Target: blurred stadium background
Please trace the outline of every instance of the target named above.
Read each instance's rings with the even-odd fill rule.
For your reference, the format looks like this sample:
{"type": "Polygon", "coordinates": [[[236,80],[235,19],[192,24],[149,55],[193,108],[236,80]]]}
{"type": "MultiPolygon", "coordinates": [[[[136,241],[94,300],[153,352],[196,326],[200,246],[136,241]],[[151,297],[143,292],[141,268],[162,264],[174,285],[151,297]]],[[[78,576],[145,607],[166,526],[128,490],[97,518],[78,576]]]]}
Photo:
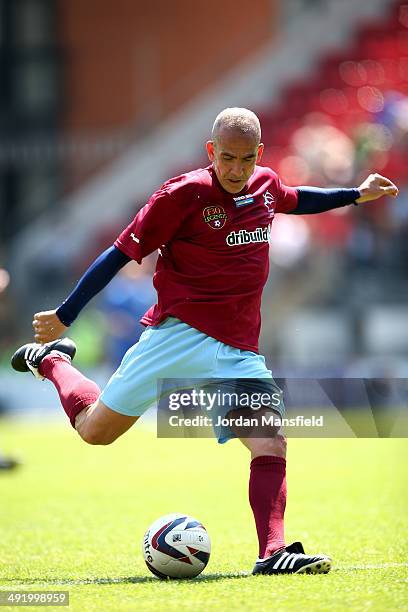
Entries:
{"type": "MultiPolygon", "coordinates": [[[[30,337],[33,312],[58,306],[94,257],[111,242],[163,180],[206,163],[203,146],[215,115],[225,106],[247,106],[260,114],[266,151],[263,162],[276,170],[289,185],[356,186],[371,170],[386,175],[400,186],[400,198],[308,217],[281,216],[274,221],[271,251],[272,270],[264,298],[262,348],[275,374],[408,377],[408,2],[389,0],[255,0],[249,5],[243,0],[156,0],[150,3],[132,0],[0,0],[0,402],[6,409],[55,404],[54,390],[9,372],[9,357],[18,343],[30,337]]],[[[102,384],[141,331],[137,318],[154,299],[151,283],[154,256],[141,267],[131,263],[85,311],[71,331],[80,346],[78,364],[90,368],[102,384]]]]}

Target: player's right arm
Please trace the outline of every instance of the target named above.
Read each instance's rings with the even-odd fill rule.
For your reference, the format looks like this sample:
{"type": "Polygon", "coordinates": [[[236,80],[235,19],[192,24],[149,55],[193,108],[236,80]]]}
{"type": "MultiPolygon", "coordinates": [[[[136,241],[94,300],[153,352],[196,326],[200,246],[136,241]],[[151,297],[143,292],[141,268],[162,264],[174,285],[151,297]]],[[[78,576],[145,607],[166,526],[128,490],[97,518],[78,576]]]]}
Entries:
{"type": "Polygon", "coordinates": [[[149,201],[138,213],[131,223],[119,236],[113,245],[99,256],[87,270],[81,278],[72,292],[57,309],[35,313],[33,321],[36,341],[42,343],[51,341],[60,337],[77,317],[86,304],[109,283],[119,270],[132,259],[141,264],[142,259],[173,238],[182,221],[182,215],[180,200],[163,188],[153,194],[149,201]]]}

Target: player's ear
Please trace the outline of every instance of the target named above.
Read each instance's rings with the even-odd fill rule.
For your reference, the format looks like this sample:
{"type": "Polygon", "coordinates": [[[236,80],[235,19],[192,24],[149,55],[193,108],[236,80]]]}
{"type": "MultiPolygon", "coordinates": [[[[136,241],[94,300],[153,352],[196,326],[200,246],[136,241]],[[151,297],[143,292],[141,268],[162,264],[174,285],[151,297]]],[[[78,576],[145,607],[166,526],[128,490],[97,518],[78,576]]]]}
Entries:
{"type": "Polygon", "coordinates": [[[212,141],[207,141],[206,146],[206,148],[209,160],[212,162],[213,162],[215,158],[214,147],[214,142],[212,141]]]}
{"type": "Polygon", "coordinates": [[[256,159],[257,164],[261,159],[264,151],[264,144],[262,143],[261,142],[258,146],[257,161],[256,159]]]}

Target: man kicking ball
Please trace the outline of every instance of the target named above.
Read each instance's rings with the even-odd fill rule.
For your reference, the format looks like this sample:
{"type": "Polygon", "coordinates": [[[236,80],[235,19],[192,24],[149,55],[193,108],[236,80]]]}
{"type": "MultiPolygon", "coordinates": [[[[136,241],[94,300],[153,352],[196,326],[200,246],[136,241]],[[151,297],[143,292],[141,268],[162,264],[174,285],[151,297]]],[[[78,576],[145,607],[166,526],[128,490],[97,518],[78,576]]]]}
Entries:
{"type": "MultiPolygon", "coordinates": [[[[339,207],[374,200],[384,195],[397,196],[399,190],[391,181],[373,173],[356,189],[291,188],[283,185],[274,171],[259,165],[264,148],[259,120],[253,112],[239,107],[222,110],[214,122],[211,140],[206,144],[210,165],[169,180],[157,190],[111,247],[101,254],[85,273],[72,293],[56,310],[36,313],[33,323],[36,343],[23,345],[12,357],[12,367],[20,372],[30,370],[36,377],[49,379],[56,388],[64,410],[81,438],[90,444],[110,444],[129,429],[155,400],[157,379],[176,378],[232,380],[250,390],[263,385],[272,390],[277,388],[262,356],[258,354],[261,294],[268,276],[270,233],[274,214],[313,214],[339,207]],[[90,299],[106,286],[116,273],[131,260],[140,261],[157,249],[159,256],[153,282],[158,295],[158,302],[148,310],[141,321],[147,328],[137,344],[130,348],[103,391],[70,364],[76,349],[69,338],[59,339],[90,299]]],[[[324,555],[306,555],[300,541],[285,547],[284,518],[286,502],[286,440],[280,431],[272,428],[262,436],[248,435],[234,424],[234,417],[249,411],[236,406],[226,413],[232,425],[215,431],[220,443],[237,436],[251,453],[249,485],[249,500],[254,516],[259,543],[259,557],[253,570],[254,574],[304,573],[328,573],[332,560],[324,555]]],[[[283,402],[278,406],[263,406],[260,413],[283,413],[283,402]]]]}

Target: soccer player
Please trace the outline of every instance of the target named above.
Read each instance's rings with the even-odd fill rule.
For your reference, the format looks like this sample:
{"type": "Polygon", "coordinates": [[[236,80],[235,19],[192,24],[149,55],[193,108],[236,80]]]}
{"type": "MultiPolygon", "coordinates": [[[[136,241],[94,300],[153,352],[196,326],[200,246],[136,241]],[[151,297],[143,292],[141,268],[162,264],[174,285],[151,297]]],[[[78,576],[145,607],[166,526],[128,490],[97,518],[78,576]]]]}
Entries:
{"type": "MultiPolygon", "coordinates": [[[[227,108],[218,115],[213,126],[212,137],[206,144],[210,165],[169,180],[157,190],[111,247],[99,256],[86,272],[68,298],[57,309],[34,314],[35,343],[24,345],[13,355],[12,364],[17,371],[30,371],[40,378],[46,378],[55,385],[63,407],[72,425],[84,441],[90,444],[109,444],[127,431],[156,399],[156,380],[167,378],[233,379],[257,390],[262,383],[276,389],[272,376],[258,352],[261,294],[268,276],[268,246],[274,214],[314,214],[347,205],[367,202],[385,195],[396,196],[399,190],[391,181],[373,173],[356,189],[324,189],[284,186],[273,170],[259,166],[263,151],[259,118],[248,109],[227,108]],[[71,365],[76,346],[67,338],[59,339],[91,298],[101,290],[126,263],[133,259],[138,262],[157,249],[159,256],[153,282],[158,295],[157,303],[148,310],[141,321],[147,327],[137,344],[130,349],[103,391],[71,365]]],[[[250,452],[249,502],[253,511],[259,542],[259,555],[253,574],[304,573],[327,573],[331,566],[331,559],[324,555],[306,555],[299,541],[285,547],[284,532],[284,515],[286,503],[286,439],[276,427],[262,437],[247,435],[231,418],[231,427],[222,427],[216,432],[220,443],[237,436],[250,452]]],[[[261,411],[282,413],[283,405],[262,407],[261,411]]],[[[236,406],[227,413],[228,417],[249,412],[236,406]]]]}

